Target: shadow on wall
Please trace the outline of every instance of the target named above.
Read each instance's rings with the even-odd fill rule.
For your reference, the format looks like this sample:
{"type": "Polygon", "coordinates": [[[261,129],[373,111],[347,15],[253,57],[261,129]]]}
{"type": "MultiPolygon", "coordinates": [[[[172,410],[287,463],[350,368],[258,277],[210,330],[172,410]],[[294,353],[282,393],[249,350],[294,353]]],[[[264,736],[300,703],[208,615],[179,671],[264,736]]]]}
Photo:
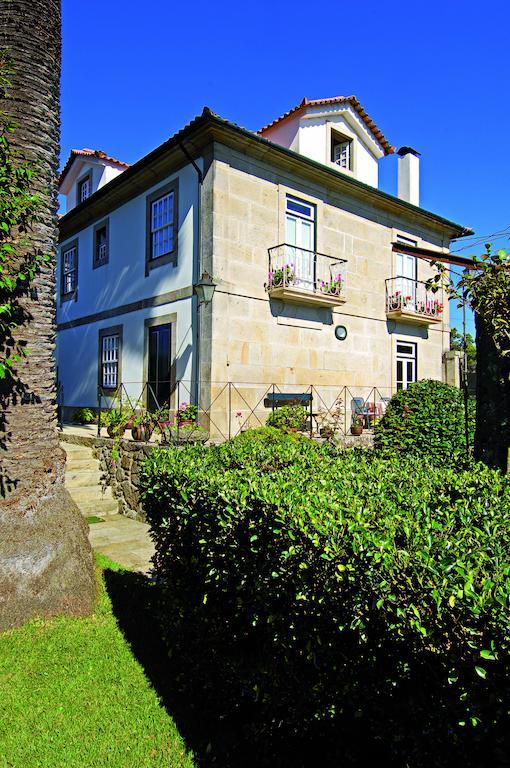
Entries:
{"type": "Polygon", "coordinates": [[[299,304],[288,303],[278,299],[270,298],[270,310],[273,317],[281,318],[283,320],[288,319],[292,321],[301,321],[319,323],[323,325],[333,325],[333,317],[332,310],[328,308],[309,307],[299,304]]]}

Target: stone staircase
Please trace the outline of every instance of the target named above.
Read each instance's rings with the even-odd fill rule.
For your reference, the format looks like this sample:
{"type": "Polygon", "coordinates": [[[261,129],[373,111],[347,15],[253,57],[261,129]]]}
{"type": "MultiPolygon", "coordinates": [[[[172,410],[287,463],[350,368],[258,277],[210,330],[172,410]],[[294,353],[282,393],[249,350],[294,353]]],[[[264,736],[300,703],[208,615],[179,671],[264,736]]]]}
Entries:
{"type": "Polygon", "coordinates": [[[107,487],[104,492],[101,486],[101,474],[98,461],[92,456],[92,450],[89,446],[76,444],[68,442],[61,442],[61,446],[65,451],[67,455],[65,478],[65,485],[71,496],[85,517],[94,516],[104,518],[118,513],[118,501],[113,498],[111,488],[107,487]]]}

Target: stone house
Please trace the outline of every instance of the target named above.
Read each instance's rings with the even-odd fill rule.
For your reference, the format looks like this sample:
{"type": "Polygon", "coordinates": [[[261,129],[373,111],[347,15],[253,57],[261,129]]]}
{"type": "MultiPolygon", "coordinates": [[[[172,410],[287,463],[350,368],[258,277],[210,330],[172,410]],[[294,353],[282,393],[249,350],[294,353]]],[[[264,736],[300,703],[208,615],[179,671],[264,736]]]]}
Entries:
{"type": "Polygon", "coordinates": [[[416,379],[453,380],[446,353],[449,348],[449,308],[443,296],[426,288],[433,258],[464,266],[466,260],[449,254],[450,242],[472,231],[419,207],[419,154],[408,146],[399,149],[397,198],[378,189],[378,164],[394,149],[354,96],[310,101],[306,100],[255,134],[221,118],[208,109],[171,138],[130,167],[98,150],[74,150],[60,175],[60,193],[66,197],[67,210],[60,220],[60,245],[57,272],[57,366],[66,409],[108,403],[121,385],[125,394],[151,408],[186,400],[211,413],[220,433],[235,414],[261,411],[268,406],[268,391],[299,393],[314,385],[330,406],[341,387],[345,398],[385,398],[416,379]],[[211,302],[198,304],[197,287],[204,272],[216,287],[211,302]]]}

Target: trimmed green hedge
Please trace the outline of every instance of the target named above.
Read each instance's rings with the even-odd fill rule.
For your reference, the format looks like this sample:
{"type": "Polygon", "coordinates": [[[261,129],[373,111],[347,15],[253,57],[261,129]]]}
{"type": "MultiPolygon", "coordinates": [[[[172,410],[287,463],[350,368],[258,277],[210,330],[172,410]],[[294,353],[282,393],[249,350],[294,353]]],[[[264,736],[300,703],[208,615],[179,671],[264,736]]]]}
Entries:
{"type": "Polygon", "coordinates": [[[244,739],[250,739],[259,765],[364,765],[369,761],[396,766],[500,765],[508,733],[508,697],[510,557],[510,481],[479,464],[464,472],[433,466],[416,457],[385,459],[372,452],[341,452],[266,427],[219,446],[152,451],[144,471],[145,506],[156,544],[156,573],[164,581],[163,626],[168,645],[184,659],[194,693],[234,720],[244,739]]]}
{"type": "MultiPolygon", "coordinates": [[[[377,450],[383,454],[405,453],[429,457],[436,462],[458,463],[466,461],[465,416],[463,393],[459,389],[435,380],[422,380],[412,384],[392,397],[381,421],[375,426],[374,443],[377,450]]],[[[473,400],[468,400],[468,443],[471,448],[473,444],[475,422],[475,408],[473,400]]]]}

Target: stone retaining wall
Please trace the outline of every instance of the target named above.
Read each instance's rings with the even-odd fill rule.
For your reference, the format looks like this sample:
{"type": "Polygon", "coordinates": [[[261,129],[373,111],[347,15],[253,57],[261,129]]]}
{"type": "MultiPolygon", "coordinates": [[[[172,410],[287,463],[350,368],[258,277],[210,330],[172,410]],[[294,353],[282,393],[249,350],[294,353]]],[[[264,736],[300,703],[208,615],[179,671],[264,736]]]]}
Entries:
{"type": "Polygon", "coordinates": [[[119,513],[141,521],[145,521],[145,514],[141,503],[139,490],[141,465],[144,460],[156,446],[132,441],[122,441],[118,447],[119,459],[112,459],[112,447],[113,441],[108,440],[106,445],[94,445],[93,450],[93,456],[98,459],[103,483],[111,487],[113,496],[118,500],[119,513]]]}

